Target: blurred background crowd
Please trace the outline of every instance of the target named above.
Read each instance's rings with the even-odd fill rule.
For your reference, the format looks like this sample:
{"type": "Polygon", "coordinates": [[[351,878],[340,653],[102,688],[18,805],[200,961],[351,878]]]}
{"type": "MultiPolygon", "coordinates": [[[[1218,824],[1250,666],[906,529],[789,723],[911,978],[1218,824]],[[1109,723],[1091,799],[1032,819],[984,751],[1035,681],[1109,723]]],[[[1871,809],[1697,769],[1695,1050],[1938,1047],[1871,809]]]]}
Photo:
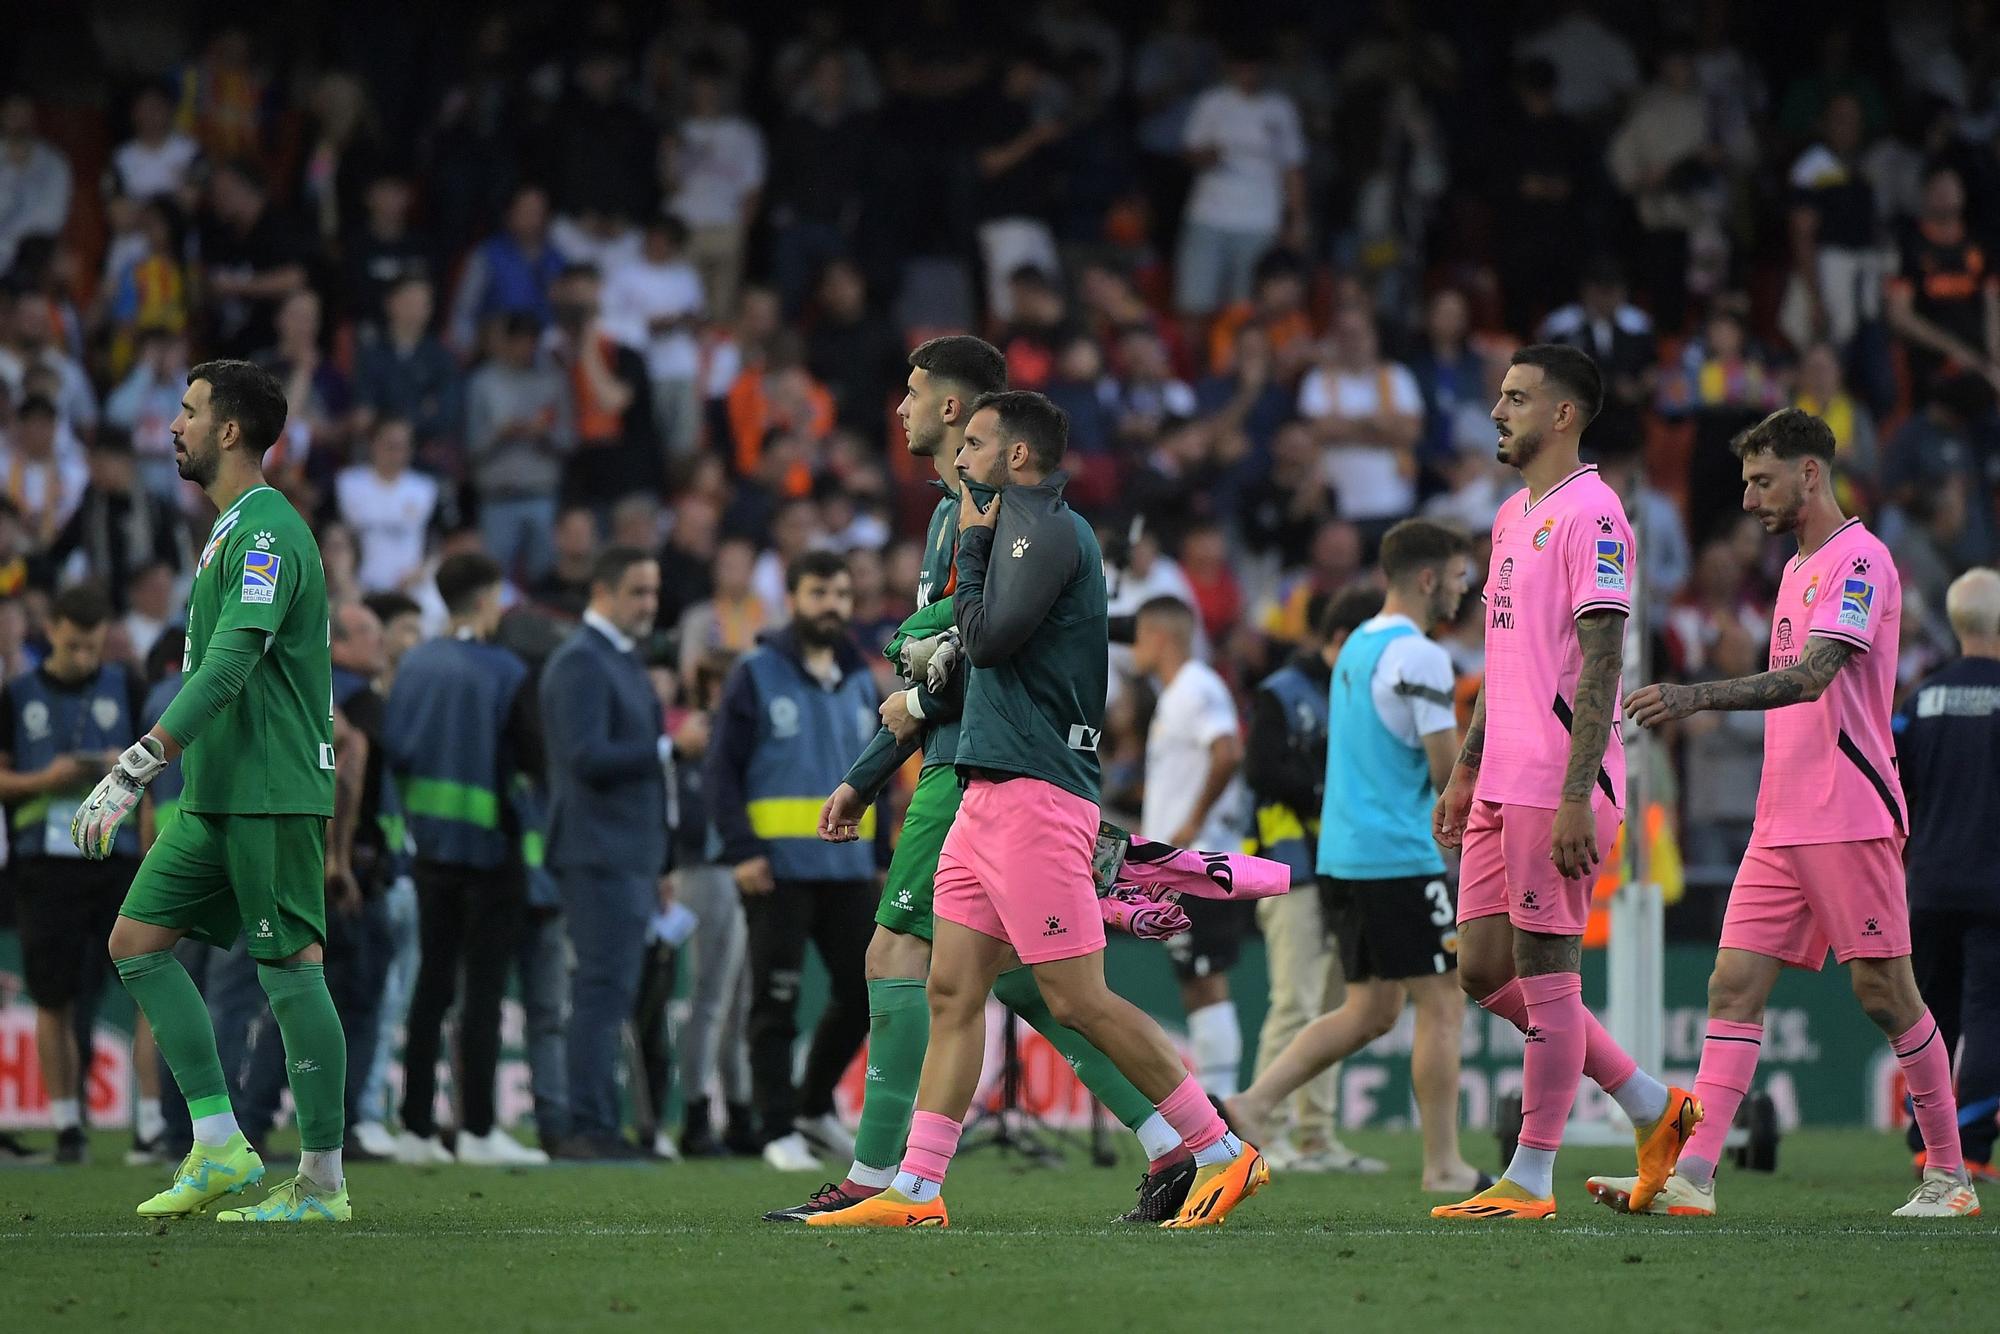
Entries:
{"type": "MultiPolygon", "coordinates": [[[[433,575],[447,555],[481,550],[502,565],[512,615],[546,625],[580,615],[596,555],[611,543],[658,552],[664,578],[651,654],[674,722],[693,682],[784,620],[786,564],[814,547],[845,553],[857,592],[853,636],[870,659],[913,602],[930,467],[905,455],[896,416],[907,349],[934,333],[977,331],[1005,351],[1014,386],[1043,390],[1071,414],[1070,500],[1099,524],[1119,613],[1171,593],[1198,611],[1198,651],[1241,697],[1303,641],[1310,609],[1364,580],[1385,528],[1411,513],[1447,517],[1481,539],[1518,478],[1496,462],[1489,408],[1510,349],[1541,338],[1579,344],[1600,362],[1610,399],[1586,440],[1638,526],[1651,671],[1687,680],[1756,669],[1782,550],[1742,513],[1730,436],[1776,406],[1800,404],[1834,427],[1844,499],[1892,545],[1904,579],[1906,683],[1951,652],[1941,592],[1959,571],[1994,559],[2000,468],[2000,26],[1985,0],[1813,4],[1675,0],[1647,7],[1534,0],[1515,5],[1034,1],[1003,13],[959,0],[856,5],[488,4],[477,14],[377,3],[236,12],[241,6],[109,1],[53,8],[9,35],[0,93],[0,666],[11,679],[42,659],[50,597],[90,581],[112,606],[107,656],[140,668],[178,619],[206,502],[175,475],[169,429],[190,363],[217,354],[261,361],[284,380],[293,412],[269,475],[317,524],[335,606],[369,601],[400,637],[437,635],[447,618],[433,575]]],[[[1691,886],[1673,928],[1707,936],[1748,831],[1761,754],[1761,714],[1688,724],[1655,778],[1691,886]]],[[[1144,688],[1125,693],[1106,741],[1109,808],[1139,809],[1148,701],[1144,688]]],[[[1447,638],[1469,704],[1482,663],[1477,601],[1447,638]]]]}

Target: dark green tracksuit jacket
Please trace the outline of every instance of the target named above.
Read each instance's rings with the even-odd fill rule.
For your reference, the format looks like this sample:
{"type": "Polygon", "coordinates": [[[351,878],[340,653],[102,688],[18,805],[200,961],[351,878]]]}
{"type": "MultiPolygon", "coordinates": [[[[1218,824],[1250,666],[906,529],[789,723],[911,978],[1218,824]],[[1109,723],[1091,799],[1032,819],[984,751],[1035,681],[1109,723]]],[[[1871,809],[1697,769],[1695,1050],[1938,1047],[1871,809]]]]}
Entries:
{"type": "Polygon", "coordinates": [[[1066,475],[1059,472],[1037,485],[1012,485],[1001,489],[996,527],[967,529],[958,540],[954,617],[970,667],[955,763],[962,776],[1017,775],[1041,779],[1096,804],[1100,792],[1099,741],[1102,733],[1108,674],[1107,598],[1100,550],[1092,528],[1061,498],[1066,475]]]}

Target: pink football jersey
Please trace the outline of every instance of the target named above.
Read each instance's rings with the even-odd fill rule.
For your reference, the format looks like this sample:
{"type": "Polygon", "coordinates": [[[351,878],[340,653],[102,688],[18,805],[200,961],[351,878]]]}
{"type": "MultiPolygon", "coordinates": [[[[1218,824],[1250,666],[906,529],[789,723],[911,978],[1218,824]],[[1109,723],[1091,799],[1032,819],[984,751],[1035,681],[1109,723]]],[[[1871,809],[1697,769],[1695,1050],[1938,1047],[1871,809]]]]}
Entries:
{"type": "Polygon", "coordinates": [[[1771,710],[1766,719],[1763,766],[1752,845],[1768,847],[1866,840],[1901,835],[1907,827],[1891,729],[1900,631],[1901,595],[1899,575],[1885,546],[1854,517],[1816,550],[1787,564],[1774,610],[1769,667],[1779,671],[1800,661],[1812,636],[1834,640],[1860,650],[1836,674],[1820,699],[1771,710]]]}
{"type": "MultiPolygon", "coordinates": [[[[1569,753],[1573,702],[1581,661],[1575,618],[1598,609],[1629,614],[1631,575],[1636,554],[1633,536],[1620,500],[1592,466],[1585,465],[1530,504],[1525,492],[1508,500],[1495,520],[1486,588],[1485,751],[1475,793],[1479,800],[1552,809],[1559,806],[1569,753]]],[[[1623,807],[1625,773],[1622,739],[1615,720],[1596,784],[1595,798],[1623,807]]]]}

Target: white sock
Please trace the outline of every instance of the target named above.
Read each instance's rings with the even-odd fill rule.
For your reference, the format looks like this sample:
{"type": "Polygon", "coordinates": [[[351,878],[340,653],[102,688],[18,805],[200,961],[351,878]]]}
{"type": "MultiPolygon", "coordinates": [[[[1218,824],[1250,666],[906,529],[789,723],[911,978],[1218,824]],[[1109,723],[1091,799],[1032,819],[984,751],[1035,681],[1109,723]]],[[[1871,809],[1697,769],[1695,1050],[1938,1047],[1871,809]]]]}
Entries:
{"type": "Polygon", "coordinates": [[[1135,1132],[1149,1161],[1157,1160],[1175,1151],[1182,1143],[1181,1139],[1157,1109],[1135,1132]]]}
{"type": "Polygon", "coordinates": [[[1198,1083],[1213,1097],[1226,1098],[1236,1094],[1243,1042],[1236,1006],[1232,1000],[1224,1000],[1190,1012],[1187,1017],[1198,1083]]]}
{"type": "Polygon", "coordinates": [[[890,1188],[916,1203],[926,1203],[937,1198],[941,1192],[941,1182],[921,1178],[907,1171],[898,1171],[892,1181],[890,1188]]]}
{"type": "Polygon", "coordinates": [[[81,1109],[80,1100],[75,1098],[50,1099],[50,1112],[55,1128],[60,1131],[81,1127],[81,1109]]]}
{"type": "Polygon", "coordinates": [[[1525,1145],[1517,1145],[1514,1155],[1502,1178],[1512,1181],[1539,1199],[1552,1197],[1552,1178],[1556,1151],[1531,1148],[1525,1145]]]}
{"type": "Polygon", "coordinates": [[[877,1189],[888,1188],[896,1176],[896,1169],[872,1167],[857,1160],[853,1161],[847,1173],[847,1179],[855,1184],[877,1189]]]}
{"type": "Polygon", "coordinates": [[[1659,1120],[1666,1110],[1669,1093],[1666,1086],[1643,1070],[1638,1070],[1611,1095],[1636,1128],[1643,1130],[1659,1120]]]}
{"type": "Polygon", "coordinates": [[[301,1151],[299,1175],[331,1192],[337,1193],[343,1185],[342,1152],[338,1149],[332,1151],[320,1152],[301,1151]]]}
{"type": "Polygon", "coordinates": [[[239,1133],[239,1126],[232,1110],[193,1118],[194,1138],[198,1143],[213,1147],[220,1147],[226,1144],[239,1133]]]}
{"type": "Polygon", "coordinates": [[[136,1137],[143,1142],[150,1143],[164,1133],[165,1123],[159,1098],[141,1098],[136,1101],[134,1129],[136,1137]]]}
{"type": "Polygon", "coordinates": [[[1221,1138],[1205,1148],[1194,1151],[1194,1159],[1197,1165],[1202,1167],[1231,1162],[1243,1152],[1242,1142],[1231,1132],[1226,1131],[1221,1138]]]}

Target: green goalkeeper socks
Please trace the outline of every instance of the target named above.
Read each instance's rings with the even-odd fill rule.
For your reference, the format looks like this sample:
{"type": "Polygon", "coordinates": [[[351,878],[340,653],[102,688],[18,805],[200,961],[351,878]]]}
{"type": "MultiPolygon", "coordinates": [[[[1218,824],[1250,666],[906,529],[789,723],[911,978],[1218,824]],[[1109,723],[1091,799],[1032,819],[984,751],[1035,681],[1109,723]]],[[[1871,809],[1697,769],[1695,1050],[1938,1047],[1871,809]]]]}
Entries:
{"type": "Polygon", "coordinates": [[[863,1108],[856,1134],[855,1160],[865,1166],[893,1172],[903,1156],[928,1041],[929,1013],[924,979],[892,978],[868,980],[870,1020],[863,1108]]]}
{"type": "Polygon", "coordinates": [[[1154,1105],[1116,1068],[1112,1061],[1078,1033],[1057,1023],[1039,990],[1031,968],[1022,965],[1003,974],[995,984],[994,995],[1047,1039],[1070,1064],[1082,1082],[1124,1126],[1135,1131],[1155,1114],[1154,1105]]]}
{"type": "Polygon", "coordinates": [[[259,963],[258,974],[283,1040],[288,1078],[294,1099],[302,1149],[307,1153],[331,1152],[342,1148],[345,1124],[346,1042],[321,964],[272,965],[259,963]]]}
{"type": "Polygon", "coordinates": [[[151,1027],[157,1045],[187,1103],[192,1118],[229,1117],[232,1109],[207,1006],[186,970],[170,951],[161,950],[115,961],[115,966],[122,982],[151,1027]]]}

